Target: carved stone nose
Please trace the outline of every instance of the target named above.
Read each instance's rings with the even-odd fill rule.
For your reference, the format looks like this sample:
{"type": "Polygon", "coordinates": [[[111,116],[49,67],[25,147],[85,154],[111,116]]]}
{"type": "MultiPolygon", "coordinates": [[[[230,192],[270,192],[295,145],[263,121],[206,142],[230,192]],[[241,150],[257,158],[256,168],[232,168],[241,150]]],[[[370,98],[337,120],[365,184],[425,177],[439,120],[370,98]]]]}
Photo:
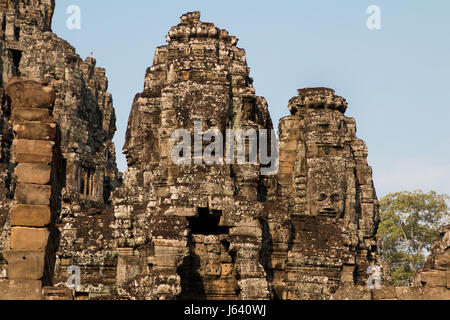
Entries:
{"type": "Polygon", "coordinates": [[[327,209],[332,209],[331,201],[331,197],[327,196],[327,197],[324,202],[324,208],[327,209]]]}

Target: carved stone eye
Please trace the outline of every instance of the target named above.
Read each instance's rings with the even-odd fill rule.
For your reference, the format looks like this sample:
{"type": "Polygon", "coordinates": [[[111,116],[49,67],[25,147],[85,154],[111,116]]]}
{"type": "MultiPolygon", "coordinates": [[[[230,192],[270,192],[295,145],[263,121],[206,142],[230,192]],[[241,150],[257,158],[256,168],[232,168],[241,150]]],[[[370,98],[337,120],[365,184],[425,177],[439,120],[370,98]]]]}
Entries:
{"type": "Polygon", "coordinates": [[[327,195],[323,193],[321,193],[318,198],[318,201],[325,201],[327,199],[327,195]]]}
{"type": "Polygon", "coordinates": [[[340,195],[338,194],[333,194],[331,197],[331,201],[334,202],[336,202],[340,200],[340,195]]]}

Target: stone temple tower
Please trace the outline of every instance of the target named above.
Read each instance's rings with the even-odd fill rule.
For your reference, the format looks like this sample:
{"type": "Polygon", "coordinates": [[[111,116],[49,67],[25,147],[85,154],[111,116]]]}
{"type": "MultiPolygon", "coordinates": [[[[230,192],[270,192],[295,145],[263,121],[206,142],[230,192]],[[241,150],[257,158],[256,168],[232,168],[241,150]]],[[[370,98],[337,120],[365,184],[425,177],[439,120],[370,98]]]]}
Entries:
{"type": "Polygon", "coordinates": [[[281,299],[328,299],[343,283],[361,284],[367,279],[366,270],[370,264],[378,263],[375,235],[378,222],[378,207],[370,168],[367,163],[367,147],[356,136],[355,120],[344,116],[348,103],[328,88],[303,89],[288,103],[292,116],[281,119],[279,130],[279,172],[271,176],[262,175],[262,164],[208,164],[195,162],[195,153],[187,164],[177,165],[170,159],[174,144],[172,133],[177,129],[186,129],[193,139],[207,135],[209,129],[216,128],[225,135],[227,129],[272,129],[272,124],[265,99],[256,96],[243,50],[236,47],[237,39],[211,24],[201,22],[199,12],[182,15],[180,24],[171,29],[167,37],[168,45],[157,48],[153,66],[148,69],[143,92],[136,96],[130,115],[124,149],[129,165],[123,184],[115,193],[115,232],[118,248],[117,287],[119,296],[126,298],[281,299]]]}
{"type": "Polygon", "coordinates": [[[277,213],[269,214],[269,230],[279,234],[283,231],[284,237],[276,236],[267,250],[272,253],[268,261],[273,279],[273,289],[279,298],[290,299],[326,299],[344,283],[363,284],[367,278],[367,267],[372,264],[379,264],[375,236],[379,220],[377,199],[372,179],[372,171],[367,162],[367,149],[365,143],[356,137],[355,120],[344,115],[348,103],[329,88],[311,88],[298,90],[299,95],[289,101],[290,116],[281,119],[279,126],[280,134],[280,170],[278,174],[278,195],[277,202],[286,206],[277,213]]]}
{"type": "Polygon", "coordinates": [[[118,264],[117,286],[120,297],[160,298],[257,299],[270,298],[265,271],[259,260],[262,241],[261,219],[265,208],[261,201],[267,196],[266,182],[261,177],[259,163],[236,165],[194,163],[177,165],[172,162],[171,154],[174,144],[171,138],[175,129],[187,129],[193,139],[204,137],[209,129],[219,130],[224,138],[227,130],[271,129],[272,125],[265,99],[256,95],[250,78],[244,50],[237,47],[238,39],[210,23],[200,22],[200,12],[191,12],[182,16],[179,24],[171,29],[167,37],[168,45],[157,48],[152,66],[147,71],[143,92],[135,97],[129,120],[124,149],[128,162],[128,169],[124,178],[124,185],[115,194],[115,220],[119,259],[118,264]],[[201,128],[196,131],[195,122],[201,122],[201,128]]]}
{"type": "Polygon", "coordinates": [[[55,0],[0,0],[0,291],[0,299],[289,299],[293,300],[342,299],[450,299],[450,226],[440,228],[441,238],[432,245],[432,253],[415,278],[413,287],[390,287],[388,271],[382,273],[383,288],[375,289],[367,287],[368,267],[382,266],[375,236],[379,221],[378,204],[364,142],[357,138],[355,120],[345,116],[347,101],[328,88],[301,88],[288,105],[291,115],[280,120],[278,137],[267,134],[272,124],[265,99],[256,95],[243,49],[237,47],[237,38],[209,23],[200,22],[200,12],[184,13],[179,24],[168,31],[167,44],[156,49],[153,64],[147,71],[143,91],[136,95],[132,106],[123,151],[128,159],[128,169],[123,179],[117,170],[112,139],[115,129],[115,115],[104,69],[97,68],[93,57],[82,60],[71,46],[50,31],[55,0]],[[73,293],[68,287],[68,269],[80,271],[80,285],[73,293]]]}

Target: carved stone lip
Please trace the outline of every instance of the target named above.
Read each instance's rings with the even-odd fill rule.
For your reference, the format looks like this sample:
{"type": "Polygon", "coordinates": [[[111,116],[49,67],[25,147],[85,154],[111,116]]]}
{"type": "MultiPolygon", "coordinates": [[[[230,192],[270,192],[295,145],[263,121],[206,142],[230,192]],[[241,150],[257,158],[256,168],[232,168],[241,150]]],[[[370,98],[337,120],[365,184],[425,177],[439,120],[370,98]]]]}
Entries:
{"type": "Polygon", "coordinates": [[[323,215],[327,215],[334,216],[338,214],[336,210],[330,209],[322,209],[324,210],[320,210],[319,213],[323,215]]]}

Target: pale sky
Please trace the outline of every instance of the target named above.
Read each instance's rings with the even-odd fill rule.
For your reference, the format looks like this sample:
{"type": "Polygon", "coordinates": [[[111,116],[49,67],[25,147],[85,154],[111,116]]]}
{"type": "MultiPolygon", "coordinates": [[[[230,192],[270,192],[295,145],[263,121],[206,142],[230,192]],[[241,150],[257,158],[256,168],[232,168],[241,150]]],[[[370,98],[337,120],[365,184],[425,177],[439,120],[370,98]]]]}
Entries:
{"type": "Polygon", "coordinates": [[[382,0],[234,1],[201,1],[197,0],[158,1],[56,0],[56,9],[53,21],[53,30],[57,35],[71,43],[84,60],[93,51],[99,67],[106,68],[117,117],[117,130],[115,138],[118,167],[123,173],[126,169],[126,159],[121,153],[129,114],[134,96],[143,89],[145,70],[151,65],[156,47],[165,44],[165,37],[171,26],[178,24],[180,15],[189,11],[202,11],[201,20],[225,29],[240,39],[238,46],[246,50],[247,58],[257,95],[263,96],[267,99],[274,124],[289,113],[287,106],[290,98],[296,95],[299,88],[322,86],[333,88],[350,103],[346,115],[356,119],[358,136],[367,143],[369,151],[369,164],[373,167],[375,184],[379,198],[390,192],[420,189],[426,192],[432,189],[440,193],[450,193],[450,1],[446,0],[382,0]],[[81,29],[68,30],[66,22],[69,16],[66,11],[71,4],[81,8],[81,29]],[[368,30],[366,23],[370,15],[365,12],[371,4],[380,7],[381,30],[368,30]]]}

